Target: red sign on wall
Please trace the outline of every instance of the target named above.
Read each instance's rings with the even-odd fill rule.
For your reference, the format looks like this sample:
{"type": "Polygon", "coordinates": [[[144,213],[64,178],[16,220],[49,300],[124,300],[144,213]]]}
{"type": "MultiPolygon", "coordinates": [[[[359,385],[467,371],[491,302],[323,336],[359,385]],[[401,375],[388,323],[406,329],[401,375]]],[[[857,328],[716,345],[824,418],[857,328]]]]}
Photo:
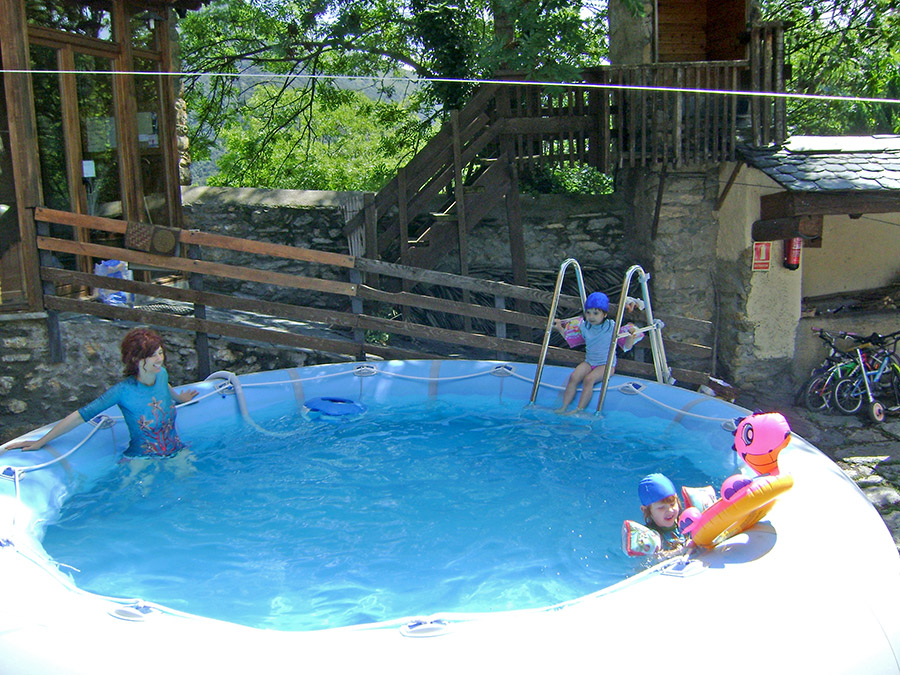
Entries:
{"type": "Polygon", "coordinates": [[[752,266],[752,271],[767,271],[770,269],[771,259],[771,252],[772,242],[754,242],[752,266]]]}

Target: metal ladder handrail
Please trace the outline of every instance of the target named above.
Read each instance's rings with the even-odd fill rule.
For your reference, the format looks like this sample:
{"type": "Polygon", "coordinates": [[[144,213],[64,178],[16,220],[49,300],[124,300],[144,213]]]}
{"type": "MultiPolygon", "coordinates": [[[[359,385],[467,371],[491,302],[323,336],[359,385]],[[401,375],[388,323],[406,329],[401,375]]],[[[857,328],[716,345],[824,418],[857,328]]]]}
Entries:
{"type": "MultiPolygon", "coordinates": [[[[661,333],[663,326],[662,322],[654,320],[647,283],[651,277],[638,265],[633,265],[626,272],[620,293],[613,333],[607,360],[609,364],[614,355],[618,333],[622,324],[628,291],[633,277],[637,272],[639,281],[647,326],[642,330],[648,332],[657,382],[666,384],[670,379],[670,374],[661,333]]],[[[566,269],[570,266],[574,266],[583,308],[586,298],[581,268],[576,259],[569,258],[562,263],[558,274],[540,355],[531,393],[530,403],[534,403],[540,383],[548,349],[554,321],[558,307],[559,298],[566,269]]],[[[598,414],[604,402],[611,372],[607,367],[604,373],[597,409],[598,414]]]]}
{"type": "Polygon", "coordinates": [[[567,258],[561,265],[558,273],[549,314],[534,380],[530,399],[530,403],[534,403],[540,383],[553,328],[553,322],[556,316],[563,281],[566,269],[570,266],[574,266],[581,302],[583,309],[586,299],[586,295],[581,267],[575,258],[567,258]]]}
{"type": "MultiPolygon", "coordinates": [[[[654,320],[653,316],[649,290],[647,284],[650,278],[640,265],[634,265],[627,270],[621,289],[613,335],[608,354],[607,363],[611,363],[616,349],[616,341],[623,318],[627,295],[634,273],[638,274],[648,331],[657,382],[663,384],[669,380],[670,374],[661,333],[663,324],[654,320]]],[[[601,411],[605,398],[611,373],[609,368],[605,368],[597,408],[597,413],[601,411]]]]}

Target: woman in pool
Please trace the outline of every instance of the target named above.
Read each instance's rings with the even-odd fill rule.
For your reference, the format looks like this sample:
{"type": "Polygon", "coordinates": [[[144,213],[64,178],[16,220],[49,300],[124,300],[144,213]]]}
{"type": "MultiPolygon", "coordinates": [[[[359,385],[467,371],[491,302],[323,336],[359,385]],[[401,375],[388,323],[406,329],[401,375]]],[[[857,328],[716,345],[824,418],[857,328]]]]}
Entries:
{"type": "MultiPolygon", "coordinates": [[[[607,364],[610,345],[614,338],[615,322],[608,317],[610,304],[608,296],[601,292],[593,292],[586,299],[584,307],[584,316],[578,327],[585,343],[585,360],[574,368],[568,379],[561,406],[557,412],[565,412],[575,397],[578,385],[582,385],[582,392],[574,412],[584,411],[591,400],[595,383],[603,378],[606,368],[610,368],[610,376],[614,372],[615,356],[613,352],[612,362],[607,364]]],[[[622,347],[626,351],[631,349],[636,338],[633,325],[630,334],[622,347]]],[[[563,320],[556,319],[553,326],[565,337],[563,320]]]]}
{"type": "Polygon", "coordinates": [[[124,454],[129,457],[174,457],[184,446],[175,429],[175,404],[190,401],[198,394],[196,390],[175,391],[169,384],[164,362],[165,356],[162,338],[156,332],[146,328],[136,328],[127,333],[120,346],[125,378],[89,404],[73,412],[59,422],[44,436],[34,441],[18,441],[8,444],[3,451],[20,447],[24,451],[36,450],[112,406],[119,405],[130,434],[130,443],[124,454]]]}

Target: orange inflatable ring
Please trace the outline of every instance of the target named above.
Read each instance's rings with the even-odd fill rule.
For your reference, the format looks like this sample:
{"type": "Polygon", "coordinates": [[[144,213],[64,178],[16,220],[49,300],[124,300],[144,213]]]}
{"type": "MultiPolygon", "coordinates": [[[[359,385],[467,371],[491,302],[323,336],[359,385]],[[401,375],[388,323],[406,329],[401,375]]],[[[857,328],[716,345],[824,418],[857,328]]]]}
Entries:
{"type": "Polygon", "coordinates": [[[725,540],[750,528],[764,517],[774,505],[776,499],[794,485],[793,477],[789,475],[767,475],[761,477],[757,477],[728,497],[722,497],[702,513],[696,522],[689,528],[692,539],[695,544],[704,547],[712,547],[725,540]]]}

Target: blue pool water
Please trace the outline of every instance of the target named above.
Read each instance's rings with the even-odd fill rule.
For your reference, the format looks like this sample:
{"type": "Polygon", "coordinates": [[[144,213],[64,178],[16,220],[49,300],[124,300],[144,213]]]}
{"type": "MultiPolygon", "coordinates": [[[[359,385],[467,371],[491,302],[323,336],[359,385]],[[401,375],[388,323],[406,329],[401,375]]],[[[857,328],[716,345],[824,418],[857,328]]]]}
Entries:
{"type": "MultiPolygon", "coordinates": [[[[546,606],[594,592],[634,573],[640,565],[620,552],[620,529],[623,518],[641,519],[635,489],[641,475],[662,470],[678,485],[717,485],[737,467],[729,453],[709,453],[708,440],[671,421],[619,413],[586,419],[561,416],[514,401],[487,403],[475,397],[447,396],[427,402],[395,399],[353,418],[306,418],[296,414],[254,415],[267,428],[290,438],[267,436],[238,419],[212,422],[183,434],[195,459],[193,471],[182,471],[173,460],[154,461],[135,477],[127,464],[67,500],[58,523],[48,528],[43,545],[55,560],[78,569],[72,575],[79,587],[96,593],[140,598],[201,615],[264,628],[307,630],[445,612],[481,612],[546,606]]],[[[731,434],[721,431],[721,446],[731,446],[731,434]]]]}

